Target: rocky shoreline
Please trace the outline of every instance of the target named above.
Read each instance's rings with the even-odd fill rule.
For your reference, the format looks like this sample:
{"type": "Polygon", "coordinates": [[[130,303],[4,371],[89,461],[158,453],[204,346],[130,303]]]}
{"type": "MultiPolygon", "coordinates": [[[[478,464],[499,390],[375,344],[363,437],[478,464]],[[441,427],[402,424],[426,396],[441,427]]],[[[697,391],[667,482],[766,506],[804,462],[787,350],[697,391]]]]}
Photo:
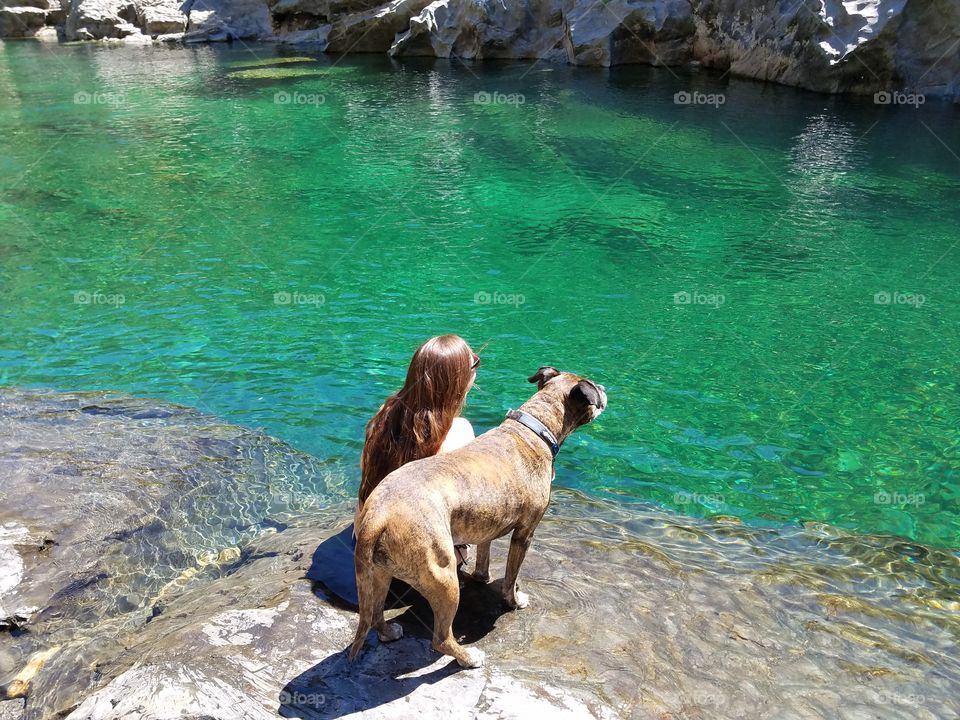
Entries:
{"type": "MultiPolygon", "coordinates": [[[[747,528],[727,519],[695,520],[643,505],[623,507],[557,488],[520,579],[534,600],[529,610],[509,613],[500,601],[497,586],[465,582],[455,632],[487,653],[486,667],[466,672],[429,648],[429,607],[405,595],[392,612],[407,630],[400,642],[381,646],[372,635],[356,664],[345,660],[356,617],[315,580],[317,549],[349,521],[351,504],[340,467],[311,458],[257,431],[233,426],[185,407],[102,393],[57,393],[0,388],[0,719],[9,720],[156,718],[515,718],[537,716],[568,718],[943,718],[957,715],[960,686],[957,554],[889,538],[858,536],[817,525],[781,529],[747,528]]],[[[494,545],[492,576],[501,577],[506,547],[494,545]]]]}
{"type": "Polygon", "coordinates": [[[392,0],[140,0],[0,0],[0,38],[33,37],[45,40],[97,40],[133,44],[249,40],[304,44],[329,53],[363,52],[465,59],[523,59],[603,67],[635,63],[669,67],[699,65],[741,77],[768,81],[829,93],[905,92],[960,101],[960,5],[950,0],[888,0],[793,2],[713,0],[614,0],[599,3],[579,0],[392,0]]]}

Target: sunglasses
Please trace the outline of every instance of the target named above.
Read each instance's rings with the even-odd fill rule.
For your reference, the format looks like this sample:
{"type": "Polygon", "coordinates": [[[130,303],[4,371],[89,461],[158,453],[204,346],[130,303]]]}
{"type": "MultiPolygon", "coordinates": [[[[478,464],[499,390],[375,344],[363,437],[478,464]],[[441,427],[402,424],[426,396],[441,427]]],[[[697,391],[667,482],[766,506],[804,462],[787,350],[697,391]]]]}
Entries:
{"type": "Polygon", "coordinates": [[[472,353],[472,359],[471,370],[475,370],[479,367],[481,362],[480,357],[476,353],[472,353]]]}

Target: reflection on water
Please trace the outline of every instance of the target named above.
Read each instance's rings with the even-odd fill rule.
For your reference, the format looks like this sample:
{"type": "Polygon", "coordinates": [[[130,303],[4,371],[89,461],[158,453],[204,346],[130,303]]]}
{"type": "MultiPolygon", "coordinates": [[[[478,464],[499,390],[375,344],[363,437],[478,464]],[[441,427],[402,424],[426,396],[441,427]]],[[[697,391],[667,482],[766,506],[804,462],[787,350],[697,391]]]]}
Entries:
{"type": "Polygon", "coordinates": [[[493,426],[530,391],[523,379],[545,362],[601,378],[612,391],[610,412],[566,445],[557,485],[625,503],[653,502],[696,516],[731,515],[756,526],[822,523],[949,548],[960,547],[955,422],[960,410],[955,381],[960,310],[957,293],[960,167],[944,148],[960,146],[952,108],[932,103],[910,111],[693,73],[674,74],[649,68],[586,69],[511,62],[464,66],[460,62],[316,57],[276,47],[97,48],[14,44],[0,52],[0,128],[8,141],[0,158],[0,328],[0,383],[119,391],[184,403],[242,425],[261,427],[311,454],[354,469],[364,423],[401,380],[410,353],[425,337],[451,330],[487,347],[479,391],[471,395],[467,415],[479,430],[493,426]],[[723,108],[675,105],[679,89],[725,93],[723,108]],[[124,295],[119,307],[74,302],[76,291],[124,295]],[[324,303],[297,307],[273,302],[283,292],[323,296],[324,303]],[[525,297],[522,305],[476,302],[483,293],[525,297]],[[476,101],[493,93],[524,98],[523,104],[476,101]],[[76,103],[76,93],[100,93],[105,102],[76,103]],[[878,503],[877,497],[922,497],[924,502],[878,503]],[[324,102],[278,103],[295,92],[324,102]],[[881,301],[920,295],[923,305],[881,301]]]}

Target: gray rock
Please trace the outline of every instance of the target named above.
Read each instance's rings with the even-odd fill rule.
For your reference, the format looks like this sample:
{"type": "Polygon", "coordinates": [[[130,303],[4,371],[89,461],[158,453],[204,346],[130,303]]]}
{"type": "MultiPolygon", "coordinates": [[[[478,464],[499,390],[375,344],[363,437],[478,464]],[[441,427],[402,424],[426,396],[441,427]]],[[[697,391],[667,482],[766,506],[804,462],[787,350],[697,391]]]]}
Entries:
{"type": "MultiPolygon", "coordinates": [[[[45,42],[57,42],[61,40],[61,31],[56,27],[52,26],[48,25],[36,31],[33,37],[37,40],[45,42]]],[[[50,17],[48,14],[47,20],[48,24],[50,21],[50,17]]]]}
{"type": "Polygon", "coordinates": [[[145,34],[153,36],[175,33],[181,33],[186,29],[187,17],[179,8],[179,3],[174,4],[166,0],[138,0],[136,5],[138,24],[145,34]]]}
{"type": "MultiPolygon", "coordinates": [[[[393,55],[475,58],[536,58],[544,61],[603,66],[633,63],[672,66],[697,63],[736,75],[828,92],[873,93],[900,89],[960,100],[960,5],[954,0],[866,0],[856,3],[827,0],[815,4],[757,0],[523,0],[514,3],[501,0],[310,0],[187,0],[185,4],[163,0],[95,0],[72,0],[66,37],[116,38],[118,18],[133,21],[148,35],[176,33],[186,29],[185,40],[191,42],[244,38],[312,43],[330,52],[388,52],[393,55]]],[[[23,21],[14,28],[10,12],[0,29],[22,33],[23,21]]]]}
{"type": "MultiPolygon", "coordinates": [[[[818,525],[775,530],[681,517],[652,507],[613,505],[557,488],[520,576],[533,601],[528,609],[509,613],[500,600],[497,581],[487,585],[464,579],[455,633],[486,651],[486,667],[468,672],[430,649],[430,607],[402,589],[387,615],[405,627],[403,640],[381,645],[373,635],[353,665],[345,657],[356,617],[326,594],[313,556],[352,515],[352,499],[342,493],[345,471],[304,455],[261,433],[229,425],[187,408],[101,394],[53,394],[0,389],[0,520],[22,563],[18,581],[6,580],[3,601],[38,600],[24,633],[0,633],[0,685],[8,695],[26,695],[26,705],[0,702],[0,711],[25,720],[203,717],[214,718],[481,718],[832,717],[935,718],[956,716],[960,674],[956,661],[956,555],[930,547],[908,553],[898,539],[859,536],[818,525]]],[[[501,577],[507,542],[495,542],[491,575],[501,577]]],[[[7,555],[6,568],[20,567],[7,555]]]]}
{"type": "Polygon", "coordinates": [[[9,7],[0,7],[0,38],[13,38],[32,37],[45,23],[46,13],[45,9],[34,7],[15,6],[9,7]]]}
{"type": "Polygon", "coordinates": [[[187,22],[187,17],[180,9],[180,0],[72,0],[66,19],[65,32],[67,39],[105,39],[130,38],[128,42],[143,43],[142,39],[135,37],[140,33],[148,36],[183,31],[187,22]],[[131,25],[136,32],[130,30],[131,25]]]}
{"type": "Polygon", "coordinates": [[[274,33],[269,10],[265,0],[193,0],[185,6],[189,20],[184,40],[189,42],[206,41],[221,41],[231,38],[272,39],[274,33]]]}

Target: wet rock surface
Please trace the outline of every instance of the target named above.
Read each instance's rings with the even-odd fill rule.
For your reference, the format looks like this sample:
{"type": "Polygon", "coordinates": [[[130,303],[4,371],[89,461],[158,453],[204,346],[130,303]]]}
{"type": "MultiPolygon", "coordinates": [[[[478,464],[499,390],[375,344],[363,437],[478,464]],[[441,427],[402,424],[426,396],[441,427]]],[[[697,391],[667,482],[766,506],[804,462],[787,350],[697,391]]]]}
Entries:
{"type": "MultiPolygon", "coordinates": [[[[0,631],[0,682],[11,701],[0,702],[0,718],[332,717],[837,718],[941,718],[957,716],[960,695],[958,561],[956,553],[814,525],[776,530],[689,519],[642,505],[613,505],[557,489],[520,576],[532,607],[509,613],[499,599],[497,580],[487,585],[465,579],[455,632],[488,653],[485,668],[467,671],[429,649],[430,608],[410,593],[400,594],[389,611],[406,629],[404,640],[381,645],[372,633],[358,661],[348,664],[345,653],[356,617],[315,581],[314,552],[350,520],[344,470],[312,459],[259,432],[229,425],[187,408],[103,394],[55,393],[0,390],[0,543],[3,568],[22,568],[0,587],[4,608],[37,607],[20,626],[0,631]]],[[[503,539],[494,544],[492,577],[500,578],[507,549],[503,539]]]]}

